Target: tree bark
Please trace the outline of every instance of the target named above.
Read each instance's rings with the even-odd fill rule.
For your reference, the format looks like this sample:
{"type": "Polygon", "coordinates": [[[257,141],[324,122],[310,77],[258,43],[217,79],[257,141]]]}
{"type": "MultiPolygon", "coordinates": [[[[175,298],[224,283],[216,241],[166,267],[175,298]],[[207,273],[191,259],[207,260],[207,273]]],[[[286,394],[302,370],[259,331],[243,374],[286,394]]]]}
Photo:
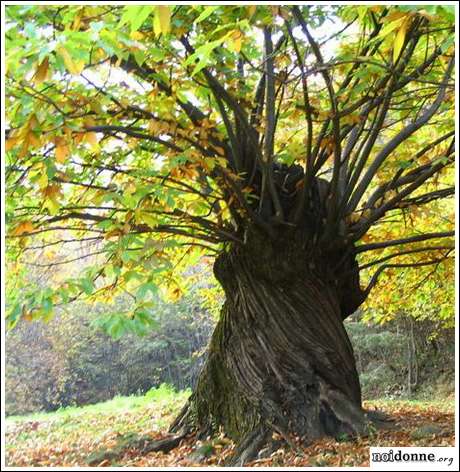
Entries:
{"type": "Polygon", "coordinates": [[[310,244],[303,233],[286,230],[273,242],[256,231],[247,231],[245,245],[233,246],[217,258],[214,269],[217,278],[224,288],[226,300],[209,346],[208,357],[189,402],[172,426],[172,431],[194,430],[204,437],[221,429],[238,444],[233,465],[240,465],[254,457],[275,431],[288,441],[294,436],[310,440],[325,435],[355,434],[363,431],[365,420],[361,407],[361,391],[352,348],[342,321],[357,305],[359,287],[350,287],[351,282],[356,284],[355,277],[348,277],[344,283],[333,270],[344,254],[324,253],[310,244]]]}

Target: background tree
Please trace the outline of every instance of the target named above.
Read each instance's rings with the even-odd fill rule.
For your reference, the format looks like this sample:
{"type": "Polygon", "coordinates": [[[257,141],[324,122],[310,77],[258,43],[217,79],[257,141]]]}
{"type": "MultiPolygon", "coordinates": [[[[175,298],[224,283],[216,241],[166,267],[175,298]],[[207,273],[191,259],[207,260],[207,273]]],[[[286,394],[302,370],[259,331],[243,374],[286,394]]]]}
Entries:
{"type": "Polygon", "coordinates": [[[239,443],[233,463],[242,463],[254,455],[275,431],[289,441],[290,434],[309,438],[364,431],[365,421],[353,352],[342,322],[364,302],[382,273],[397,269],[427,268],[445,275],[451,270],[453,223],[447,198],[454,194],[453,35],[453,7],[199,6],[44,6],[9,6],[7,25],[7,171],[10,275],[19,272],[10,293],[9,323],[51,314],[54,306],[83,297],[89,301],[113,299],[118,290],[132,294],[133,307],[113,318],[123,327],[149,322],[150,295],[160,288],[172,298],[182,295],[182,271],[204,254],[215,258],[214,271],[227,296],[195,391],[172,430],[208,434],[221,427],[239,443]],[[31,252],[61,247],[69,255],[53,265],[82,259],[82,272],[66,279],[50,277],[42,287],[31,287],[19,275],[31,252]],[[93,251],[83,254],[75,250],[77,241],[89,244],[93,251]],[[430,219],[421,221],[420,211],[429,212],[430,219]],[[368,280],[359,284],[362,270],[368,280]]]}

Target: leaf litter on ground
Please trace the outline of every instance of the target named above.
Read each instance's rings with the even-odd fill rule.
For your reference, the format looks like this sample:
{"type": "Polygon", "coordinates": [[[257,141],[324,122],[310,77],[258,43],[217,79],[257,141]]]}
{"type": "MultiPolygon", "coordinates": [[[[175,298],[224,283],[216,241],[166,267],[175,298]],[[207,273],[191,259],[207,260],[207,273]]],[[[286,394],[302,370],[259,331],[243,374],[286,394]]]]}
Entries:
{"type": "MultiPolygon", "coordinates": [[[[167,429],[187,397],[188,393],[177,393],[158,398],[131,397],[118,401],[120,409],[116,409],[117,402],[74,408],[67,411],[7,419],[6,444],[7,465],[24,467],[45,466],[61,467],[88,466],[176,467],[185,466],[223,466],[234,450],[234,443],[223,435],[204,441],[198,441],[193,436],[182,439],[177,447],[168,452],[149,452],[145,445],[150,442],[169,438],[167,429]]],[[[365,402],[364,406],[368,410],[384,411],[391,419],[391,427],[374,431],[365,437],[324,438],[305,445],[293,439],[298,448],[281,447],[266,457],[255,460],[247,465],[264,467],[271,466],[349,466],[364,467],[369,465],[369,446],[454,446],[454,402],[426,402],[377,400],[365,402]]]]}

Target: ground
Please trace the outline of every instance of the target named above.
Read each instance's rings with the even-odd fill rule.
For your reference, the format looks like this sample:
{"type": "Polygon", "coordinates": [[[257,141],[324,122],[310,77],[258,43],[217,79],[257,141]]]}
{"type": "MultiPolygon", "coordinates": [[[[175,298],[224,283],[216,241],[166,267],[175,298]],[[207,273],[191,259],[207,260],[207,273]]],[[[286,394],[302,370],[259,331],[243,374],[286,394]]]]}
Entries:
{"type": "MultiPolygon", "coordinates": [[[[80,408],[68,408],[55,412],[8,418],[6,422],[6,454],[8,466],[57,466],[64,467],[93,465],[98,466],[137,466],[141,467],[166,466],[221,465],[232,452],[233,444],[224,437],[198,442],[193,438],[185,438],[178,447],[166,454],[159,452],[148,452],[149,441],[167,437],[167,427],[182,406],[190,392],[178,393],[164,386],[143,396],[119,397],[107,402],[80,408]]],[[[369,401],[365,403],[366,409],[378,409],[390,415],[394,420],[391,424],[391,429],[376,431],[366,438],[355,438],[323,439],[301,447],[279,449],[267,457],[254,461],[248,465],[261,466],[369,466],[369,446],[454,446],[454,400],[451,398],[429,402],[384,400],[369,401]]]]}

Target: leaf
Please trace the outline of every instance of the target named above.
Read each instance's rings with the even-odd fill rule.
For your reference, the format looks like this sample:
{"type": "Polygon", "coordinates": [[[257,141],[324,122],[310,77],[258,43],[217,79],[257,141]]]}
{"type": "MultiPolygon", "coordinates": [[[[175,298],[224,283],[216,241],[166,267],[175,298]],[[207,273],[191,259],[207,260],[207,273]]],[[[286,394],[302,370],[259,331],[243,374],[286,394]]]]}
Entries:
{"type": "Polygon", "coordinates": [[[12,138],[16,140],[12,142],[8,145],[8,148],[12,148],[17,144],[22,144],[19,154],[18,154],[21,158],[26,156],[28,151],[30,147],[38,147],[41,143],[40,139],[35,135],[35,130],[40,125],[34,112],[29,117],[26,122],[12,138]]]}
{"type": "Polygon", "coordinates": [[[11,138],[7,139],[5,143],[5,151],[9,152],[8,151],[17,146],[18,142],[18,138],[14,137],[11,138]]]}
{"type": "Polygon", "coordinates": [[[393,46],[393,63],[396,63],[399,58],[401,52],[403,47],[409,23],[409,18],[406,18],[402,23],[397,32],[395,38],[393,46]]]}
{"type": "Polygon", "coordinates": [[[383,38],[393,32],[396,28],[400,27],[400,26],[404,20],[404,17],[402,17],[397,20],[387,23],[382,29],[379,34],[379,37],[383,38]]]}
{"type": "Polygon", "coordinates": [[[65,162],[67,157],[68,156],[70,152],[70,148],[67,142],[64,138],[58,136],[55,140],[55,153],[56,161],[61,164],[65,162]]]}
{"type": "Polygon", "coordinates": [[[47,57],[46,57],[37,68],[36,72],[32,78],[32,82],[36,85],[40,85],[47,78],[49,70],[49,61],[47,57]]]}
{"type": "Polygon", "coordinates": [[[239,53],[241,49],[242,45],[243,33],[239,30],[235,30],[230,33],[231,48],[236,52],[239,53]]]}
{"type": "Polygon", "coordinates": [[[194,53],[189,56],[184,62],[185,66],[190,64],[198,59],[194,69],[191,75],[192,77],[202,70],[208,63],[211,55],[215,48],[219,46],[227,39],[229,35],[227,34],[218,39],[214,41],[209,42],[197,48],[194,53]]]}
{"type": "Polygon", "coordinates": [[[130,22],[131,26],[131,33],[138,30],[142,25],[144,22],[148,17],[152,11],[152,7],[150,6],[142,6],[138,11],[136,15],[132,18],[130,22]]]}
{"type": "Polygon", "coordinates": [[[152,10],[152,8],[148,6],[127,6],[123,8],[123,13],[117,27],[120,27],[128,23],[131,29],[131,33],[137,30],[142,24],[148,16],[152,10]],[[139,19],[141,20],[139,25],[139,19]]]}
{"type": "Polygon", "coordinates": [[[92,131],[84,133],[82,141],[88,143],[91,147],[94,152],[99,152],[100,150],[98,138],[96,132],[90,132],[92,131]]]}
{"type": "Polygon", "coordinates": [[[169,33],[170,29],[171,10],[169,6],[160,5],[155,8],[155,11],[153,23],[153,27],[155,35],[165,34],[169,33]]]}
{"type": "Polygon", "coordinates": [[[443,54],[451,48],[455,43],[455,39],[454,35],[449,35],[443,42],[440,46],[439,45],[441,51],[443,54]]]}
{"type": "Polygon", "coordinates": [[[198,16],[194,22],[196,24],[197,24],[209,17],[215,10],[219,8],[219,6],[208,6],[207,8],[206,6],[202,13],[198,16]]]}
{"type": "Polygon", "coordinates": [[[63,46],[57,47],[57,51],[62,58],[67,69],[72,75],[78,75],[84,70],[85,61],[81,60],[74,61],[67,49],[63,46]]]}
{"type": "Polygon", "coordinates": [[[17,225],[16,226],[12,232],[12,235],[16,236],[20,236],[33,232],[34,228],[34,226],[32,222],[27,220],[28,221],[23,221],[21,222],[17,225]]]}
{"type": "Polygon", "coordinates": [[[61,187],[56,184],[51,184],[53,185],[48,185],[41,190],[42,195],[44,199],[43,206],[49,211],[51,215],[55,215],[59,210],[60,206],[58,198],[62,196],[61,187]]]}
{"type": "Polygon", "coordinates": [[[88,295],[91,295],[93,292],[95,287],[94,286],[93,280],[90,278],[84,278],[80,280],[80,286],[83,291],[88,295]]]}
{"type": "Polygon", "coordinates": [[[154,297],[157,295],[158,291],[158,287],[154,284],[151,282],[145,282],[139,286],[136,294],[136,298],[143,299],[147,294],[149,291],[154,297]]]}
{"type": "Polygon", "coordinates": [[[46,198],[55,198],[60,192],[60,186],[56,184],[48,185],[48,186],[42,190],[42,195],[46,198]]]}
{"type": "Polygon", "coordinates": [[[56,147],[55,152],[56,161],[59,163],[64,163],[69,153],[69,147],[66,145],[62,145],[64,146],[60,146],[56,147]]]}
{"type": "Polygon", "coordinates": [[[126,325],[122,316],[119,316],[113,320],[106,326],[106,330],[107,332],[112,338],[116,340],[120,338],[126,331],[126,325]]]}

